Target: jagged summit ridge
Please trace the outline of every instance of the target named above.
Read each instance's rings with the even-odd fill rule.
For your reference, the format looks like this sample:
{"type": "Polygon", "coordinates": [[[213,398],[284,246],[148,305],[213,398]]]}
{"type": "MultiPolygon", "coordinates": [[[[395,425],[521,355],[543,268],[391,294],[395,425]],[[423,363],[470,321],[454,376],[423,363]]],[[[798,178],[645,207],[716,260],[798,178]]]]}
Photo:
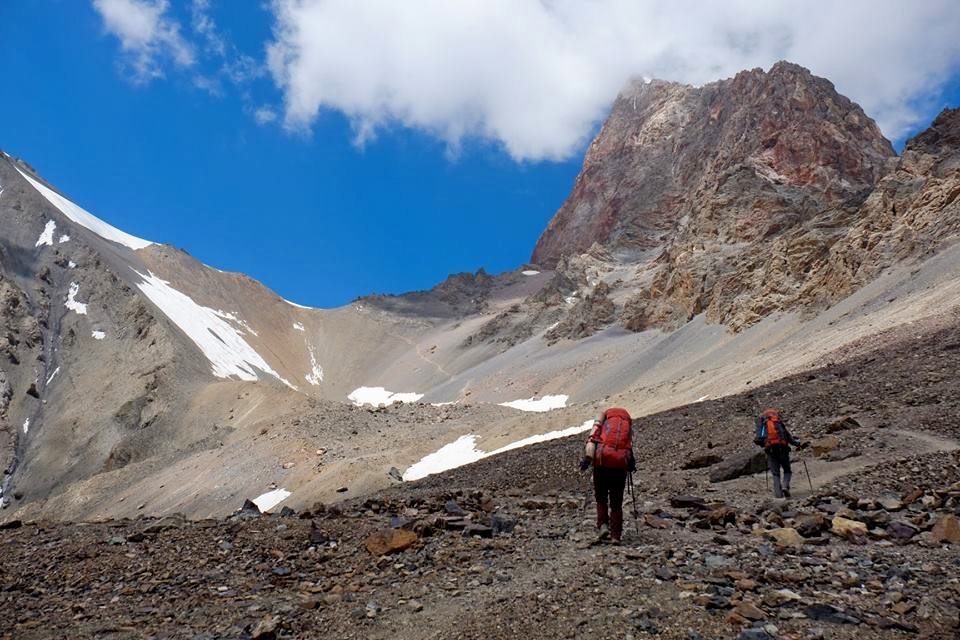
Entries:
{"type": "Polygon", "coordinates": [[[729,207],[727,213],[743,218],[734,240],[764,235],[777,225],[780,209],[807,211],[834,206],[872,186],[886,172],[894,151],[872,120],[856,104],[837,93],[832,84],[795,64],[780,62],[767,72],[757,69],[741,72],[732,78],[697,87],[662,81],[634,81],[620,93],[605,124],[590,146],[572,192],[540,238],[533,253],[532,262],[553,267],[561,256],[582,253],[596,242],[629,252],[662,247],[664,240],[711,195],[748,205],[750,200],[777,199],[777,208],[729,207]]]}

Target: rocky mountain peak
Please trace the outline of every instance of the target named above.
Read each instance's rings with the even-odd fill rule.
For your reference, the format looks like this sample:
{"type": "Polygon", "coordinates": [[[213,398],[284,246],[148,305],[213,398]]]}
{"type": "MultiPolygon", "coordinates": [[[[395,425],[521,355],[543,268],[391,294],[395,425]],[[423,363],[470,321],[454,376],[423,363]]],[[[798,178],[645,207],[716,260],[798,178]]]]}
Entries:
{"type": "Polygon", "coordinates": [[[781,61],[765,72],[761,68],[738,73],[735,77],[698,87],[669,82],[634,80],[620,93],[605,124],[589,148],[572,192],[538,241],[532,262],[553,267],[561,256],[582,252],[597,241],[628,257],[660,247],[675,233],[681,221],[703,209],[706,200],[739,204],[714,211],[721,219],[743,214],[737,235],[744,241],[783,229],[779,219],[786,209],[806,214],[839,205],[870,188],[889,170],[894,151],[873,121],[853,102],[837,93],[832,84],[796,64],[781,61]]]}

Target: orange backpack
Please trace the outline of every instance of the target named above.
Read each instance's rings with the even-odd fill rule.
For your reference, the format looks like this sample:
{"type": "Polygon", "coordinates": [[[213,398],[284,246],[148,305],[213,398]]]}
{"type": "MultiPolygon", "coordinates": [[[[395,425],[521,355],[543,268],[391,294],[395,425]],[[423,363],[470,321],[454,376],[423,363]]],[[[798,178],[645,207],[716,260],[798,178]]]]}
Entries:
{"type": "Polygon", "coordinates": [[[632,451],[632,420],[628,412],[621,408],[610,408],[604,414],[604,420],[595,430],[591,437],[591,441],[595,442],[594,465],[598,467],[614,469],[627,469],[632,451]]]}
{"type": "Polygon", "coordinates": [[[781,422],[779,411],[775,409],[768,409],[762,413],[758,422],[757,437],[758,443],[766,449],[775,446],[788,444],[783,436],[780,428],[781,422]]]}

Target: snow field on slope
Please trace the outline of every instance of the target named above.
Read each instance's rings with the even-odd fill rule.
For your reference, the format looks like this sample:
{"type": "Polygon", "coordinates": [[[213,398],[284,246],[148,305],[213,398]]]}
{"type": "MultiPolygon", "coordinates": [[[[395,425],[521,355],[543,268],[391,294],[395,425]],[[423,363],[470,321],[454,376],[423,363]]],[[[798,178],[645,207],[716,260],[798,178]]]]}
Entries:
{"type": "Polygon", "coordinates": [[[258,509],[262,512],[266,512],[274,507],[291,495],[291,492],[283,488],[279,488],[263,494],[252,500],[253,503],[257,505],[258,509]]]}
{"type": "Polygon", "coordinates": [[[53,237],[56,226],[55,221],[51,220],[46,222],[45,227],[35,244],[35,247],[40,247],[44,245],[53,246],[53,237]]]}
{"type": "Polygon", "coordinates": [[[311,370],[305,377],[307,382],[314,386],[319,386],[324,377],[323,367],[317,362],[313,346],[308,344],[308,348],[311,365],[311,370]]]}
{"type": "Polygon", "coordinates": [[[17,167],[17,171],[45,198],[72,221],[90,230],[103,238],[123,245],[135,250],[144,248],[154,243],[141,239],[122,231],[103,221],[74,203],[32,178],[17,167]]]}
{"type": "Polygon", "coordinates": [[[494,455],[538,443],[565,437],[588,431],[593,427],[593,418],[580,425],[536,435],[521,439],[489,452],[484,452],[476,447],[477,436],[472,434],[462,436],[453,442],[442,447],[435,452],[425,456],[419,461],[408,468],[403,474],[403,481],[411,481],[469,464],[494,455]]]}
{"type": "Polygon", "coordinates": [[[24,423],[22,429],[23,429],[23,433],[27,434],[29,430],[30,422],[31,422],[29,418],[27,418],[24,423]]]}
{"type": "Polygon", "coordinates": [[[569,396],[560,394],[561,395],[545,395],[538,399],[535,397],[527,399],[523,399],[502,403],[498,403],[503,406],[530,412],[544,412],[565,407],[569,396]]]}
{"type": "Polygon", "coordinates": [[[78,302],[75,298],[79,291],[79,284],[72,282],[69,287],[68,296],[65,304],[66,308],[75,312],[80,315],[87,315],[87,304],[85,303],[78,302]]]}
{"type": "Polygon", "coordinates": [[[525,270],[520,273],[525,276],[533,276],[537,275],[541,272],[540,271],[534,270],[525,270]]]}
{"type": "Polygon", "coordinates": [[[106,336],[105,332],[98,330],[93,330],[91,334],[92,337],[97,340],[104,340],[106,336]]]}
{"type": "Polygon", "coordinates": [[[255,381],[259,379],[253,367],[273,376],[288,386],[294,388],[289,382],[281,377],[242,337],[239,331],[225,320],[230,315],[199,305],[188,296],[170,286],[167,282],[150,273],[143,275],[133,269],[143,281],[136,286],[197,345],[210,362],[214,376],[222,378],[236,377],[246,381],[255,381]]]}
{"type": "Polygon", "coordinates": [[[395,402],[410,403],[414,403],[421,399],[424,395],[413,392],[401,393],[397,393],[386,390],[384,387],[361,387],[351,392],[347,397],[355,406],[361,406],[368,404],[375,406],[380,406],[392,404],[395,402]]]}

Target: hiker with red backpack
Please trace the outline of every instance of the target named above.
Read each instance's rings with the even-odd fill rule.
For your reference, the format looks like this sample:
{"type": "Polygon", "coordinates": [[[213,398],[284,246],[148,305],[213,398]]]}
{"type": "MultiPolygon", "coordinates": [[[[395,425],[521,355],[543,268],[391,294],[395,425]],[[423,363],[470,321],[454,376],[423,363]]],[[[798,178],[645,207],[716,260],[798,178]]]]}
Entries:
{"type": "Polygon", "coordinates": [[[779,410],[775,409],[767,409],[757,417],[754,444],[763,447],[767,455],[768,467],[773,479],[773,489],[775,498],[791,498],[790,485],[792,474],[790,456],[790,444],[802,449],[807,447],[808,443],[798,441],[790,432],[779,410]]]}
{"type": "Polygon", "coordinates": [[[585,447],[585,454],[580,464],[581,472],[593,465],[593,480],[596,503],[597,529],[601,540],[610,539],[615,545],[621,542],[623,527],[623,498],[628,473],[632,474],[636,467],[635,459],[632,447],[632,421],[628,412],[620,407],[605,410],[594,423],[593,429],[585,447]]]}

